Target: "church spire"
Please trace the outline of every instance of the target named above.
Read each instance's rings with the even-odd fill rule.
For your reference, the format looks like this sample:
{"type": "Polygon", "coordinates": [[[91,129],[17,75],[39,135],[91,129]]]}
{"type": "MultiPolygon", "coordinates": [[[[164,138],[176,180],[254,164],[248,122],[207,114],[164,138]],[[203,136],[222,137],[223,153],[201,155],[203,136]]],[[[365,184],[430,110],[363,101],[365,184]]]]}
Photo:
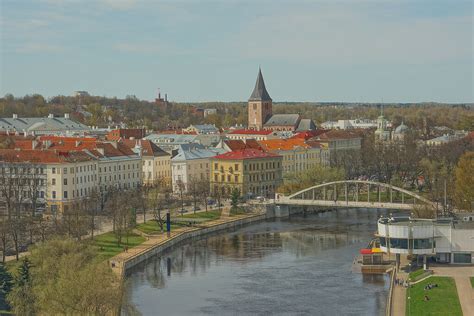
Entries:
{"type": "Polygon", "coordinates": [[[260,68],[259,66],[259,70],[255,86],[253,91],[249,99],[249,101],[270,101],[272,100],[267,91],[265,85],[262,73],[260,68]]]}

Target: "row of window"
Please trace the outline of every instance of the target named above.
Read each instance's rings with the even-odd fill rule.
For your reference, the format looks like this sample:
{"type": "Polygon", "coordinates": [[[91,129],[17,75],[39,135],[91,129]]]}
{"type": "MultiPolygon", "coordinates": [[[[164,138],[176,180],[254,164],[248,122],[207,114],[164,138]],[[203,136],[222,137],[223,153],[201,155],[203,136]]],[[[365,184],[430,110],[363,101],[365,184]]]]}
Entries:
{"type": "Polygon", "coordinates": [[[386,248],[388,243],[390,248],[405,249],[429,249],[435,247],[435,242],[432,238],[420,239],[412,239],[394,238],[390,238],[380,237],[380,245],[386,248]]]}
{"type": "Polygon", "coordinates": [[[4,174],[8,172],[8,173],[13,174],[44,174],[44,168],[42,167],[38,168],[22,167],[24,168],[14,167],[1,167],[1,173],[4,174]]]}

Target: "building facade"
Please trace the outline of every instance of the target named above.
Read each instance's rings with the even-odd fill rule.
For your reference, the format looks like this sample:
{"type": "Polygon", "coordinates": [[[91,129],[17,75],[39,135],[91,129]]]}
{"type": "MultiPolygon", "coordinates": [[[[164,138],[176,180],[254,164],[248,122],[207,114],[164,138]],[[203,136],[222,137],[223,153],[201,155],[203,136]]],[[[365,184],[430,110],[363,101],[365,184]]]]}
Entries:
{"type": "Polygon", "coordinates": [[[247,149],[239,150],[226,153],[216,156],[211,159],[211,165],[210,188],[212,194],[230,195],[233,189],[239,190],[241,196],[248,198],[255,196],[264,196],[269,197],[274,196],[275,191],[282,184],[282,156],[249,148],[247,149]]]}
{"type": "Polygon", "coordinates": [[[377,236],[380,240],[380,247],[383,252],[387,253],[402,254],[406,255],[410,254],[427,256],[436,258],[436,261],[441,263],[468,264],[474,263],[474,222],[471,221],[474,216],[467,216],[467,221],[448,219],[435,220],[427,219],[399,218],[381,218],[378,222],[378,229],[377,236]]]}

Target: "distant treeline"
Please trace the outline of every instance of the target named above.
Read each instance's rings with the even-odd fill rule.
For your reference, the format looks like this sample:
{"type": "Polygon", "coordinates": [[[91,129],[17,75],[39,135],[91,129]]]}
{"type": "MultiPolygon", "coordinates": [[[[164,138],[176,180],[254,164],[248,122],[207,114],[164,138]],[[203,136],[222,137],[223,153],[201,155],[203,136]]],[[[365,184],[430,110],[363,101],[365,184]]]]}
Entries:
{"type": "MultiPolygon", "coordinates": [[[[215,102],[181,103],[171,102],[169,107],[161,107],[152,102],[138,99],[134,96],[128,96],[124,99],[112,98],[97,96],[57,96],[47,99],[38,94],[15,97],[8,93],[0,101],[0,117],[10,117],[14,114],[25,117],[37,117],[46,116],[51,113],[57,115],[68,113],[74,118],[88,125],[101,127],[117,125],[122,122],[130,126],[144,126],[151,129],[169,129],[180,128],[195,124],[209,123],[221,127],[228,127],[238,124],[247,125],[247,102],[215,102]],[[212,108],[217,109],[217,115],[210,115],[205,118],[199,114],[198,108],[212,108]]],[[[428,126],[445,126],[455,129],[474,130],[474,103],[458,104],[448,104],[431,102],[421,103],[360,103],[330,102],[274,102],[274,113],[298,113],[307,118],[311,118],[318,124],[327,121],[335,121],[341,119],[354,119],[361,118],[376,119],[383,109],[384,116],[395,124],[399,124],[403,121],[409,126],[420,130],[428,126]]]]}

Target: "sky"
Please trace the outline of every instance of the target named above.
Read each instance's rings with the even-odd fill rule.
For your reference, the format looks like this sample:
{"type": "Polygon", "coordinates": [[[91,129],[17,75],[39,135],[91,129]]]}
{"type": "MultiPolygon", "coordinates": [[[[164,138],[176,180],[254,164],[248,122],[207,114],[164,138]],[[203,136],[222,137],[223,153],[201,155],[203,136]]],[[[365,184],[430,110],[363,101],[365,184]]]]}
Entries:
{"type": "Polygon", "coordinates": [[[246,101],[252,92],[260,65],[267,88],[274,101],[347,102],[474,102],[474,47],[473,0],[371,0],[255,1],[158,0],[0,0],[0,95],[11,93],[16,96],[38,93],[47,97],[72,94],[77,90],[84,90],[93,95],[123,98],[129,94],[148,100],[154,99],[159,88],[170,100],[182,102],[227,101],[246,101]]]}

